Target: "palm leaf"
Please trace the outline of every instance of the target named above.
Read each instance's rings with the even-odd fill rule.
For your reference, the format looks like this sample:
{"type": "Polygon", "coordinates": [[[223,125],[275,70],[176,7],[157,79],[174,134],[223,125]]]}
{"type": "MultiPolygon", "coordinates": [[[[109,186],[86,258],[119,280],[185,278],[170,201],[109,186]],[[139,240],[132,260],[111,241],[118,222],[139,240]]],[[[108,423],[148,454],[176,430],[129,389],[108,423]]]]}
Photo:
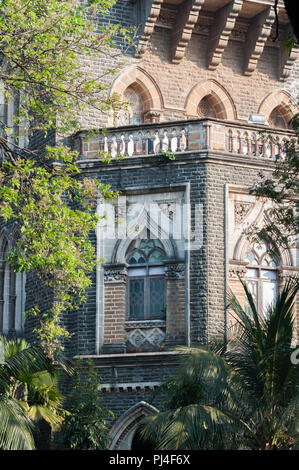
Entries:
{"type": "Polygon", "coordinates": [[[23,412],[23,411],[16,401],[4,395],[0,395],[0,450],[33,450],[35,447],[33,435],[33,427],[31,422],[23,412]]]}

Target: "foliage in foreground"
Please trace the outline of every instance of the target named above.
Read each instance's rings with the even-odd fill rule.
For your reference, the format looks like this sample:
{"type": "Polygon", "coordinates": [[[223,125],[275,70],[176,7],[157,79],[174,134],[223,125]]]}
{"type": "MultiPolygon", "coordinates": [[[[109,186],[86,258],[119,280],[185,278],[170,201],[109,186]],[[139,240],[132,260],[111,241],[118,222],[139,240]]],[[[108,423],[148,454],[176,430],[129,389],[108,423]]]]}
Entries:
{"type": "Polygon", "coordinates": [[[29,346],[24,339],[9,340],[0,337],[1,350],[4,354],[0,366],[0,450],[29,450],[34,449],[39,438],[37,424],[45,420],[53,431],[62,424],[67,413],[62,407],[62,398],[57,389],[56,378],[56,370],[53,364],[38,347],[29,346]]]}
{"type": "Polygon", "coordinates": [[[99,392],[99,387],[97,373],[89,362],[88,366],[87,375],[85,376],[80,375],[80,362],[72,386],[72,390],[68,400],[69,406],[69,414],[55,439],[57,449],[74,450],[101,450],[108,449],[110,441],[109,436],[109,425],[111,420],[114,416],[112,412],[102,406],[102,399],[99,392]]]}
{"type": "Polygon", "coordinates": [[[154,442],[157,449],[175,450],[210,449],[250,449],[254,450],[293,449],[298,441],[298,425],[299,383],[298,365],[291,362],[292,349],[292,341],[295,330],[293,311],[294,300],[299,287],[298,281],[288,281],[274,306],[270,307],[265,318],[259,316],[252,297],[244,283],[244,287],[252,313],[246,313],[233,295],[230,303],[235,315],[237,333],[229,340],[225,350],[221,347],[214,351],[207,348],[183,348],[182,352],[187,355],[177,377],[171,377],[163,384],[162,389],[166,395],[165,411],[145,419],[142,431],[144,437],[154,442]]]}
{"type": "Polygon", "coordinates": [[[0,122],[0,215],[7,226],[12,227],[12,241],[15,245],[8,258],[11,268],[35,277],[37,286],[35,306],[26,315],[33,315],[37,321],[36,333],[47,355],[52,358],[63,349],[63,341],[70,336],[61,320],[64,312],[78,307],[85,297],[84,293],[90,284],[90,274],[97,264],[94,247],[88,238],[89,232],[94,233],[99,219],[94,212],[99,198],[112,198],[113,193],[98,181],[81,176],[80,167],[77,163],[78,153],[64,147],[47,147],[44,153],[22,149],[18,145],[20,137],[39,131],[41,136],[56,133],[70,133],[80,128],[80,115],[87,108],[107,113],[113,106],[120,107],[122,103],[109,99],[109,88],[105,85],[116,72],[109,64],[120,65],[121,50],[131,44],[131,34],[120,25],[112,25],[104,19],[116,0],[88,0],[82,3],[76,0],[0,0],[0,101],[4,103],[18,103],[18,109],[8,122],[0,122]],[[82,71],[82,56],[95,57],[104,56],[107,68],[103,71],[94,69],[82,71]],[[45,302],[49,307],[45,312],[45,302]]]}

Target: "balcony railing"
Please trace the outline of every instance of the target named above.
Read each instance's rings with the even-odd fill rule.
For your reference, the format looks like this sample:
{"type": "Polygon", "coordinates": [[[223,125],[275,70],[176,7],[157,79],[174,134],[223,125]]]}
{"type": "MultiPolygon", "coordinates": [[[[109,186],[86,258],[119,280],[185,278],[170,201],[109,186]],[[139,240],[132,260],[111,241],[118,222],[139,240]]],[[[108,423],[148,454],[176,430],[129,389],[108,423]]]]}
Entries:
{"type": "Polygon", "coordinates": [[[200,119],[196,120],[149,124],[112,128],[102,131],[91,137],[87,137],[87,132],[81,132],[76,135],[76,147],[79,151],[81,159],[96,159],[108,156],[113,159],[125,157],[136,157],[163,154],[163,152],[170,152],[175,155],[190,152],[203,152],[212,151],[223,152],[244,157],[267,159],[284,158],[285,143],[294,137],[294,133],[286,129],[274,129],[267,126],[259,126],[215,119],[200,119]]]}

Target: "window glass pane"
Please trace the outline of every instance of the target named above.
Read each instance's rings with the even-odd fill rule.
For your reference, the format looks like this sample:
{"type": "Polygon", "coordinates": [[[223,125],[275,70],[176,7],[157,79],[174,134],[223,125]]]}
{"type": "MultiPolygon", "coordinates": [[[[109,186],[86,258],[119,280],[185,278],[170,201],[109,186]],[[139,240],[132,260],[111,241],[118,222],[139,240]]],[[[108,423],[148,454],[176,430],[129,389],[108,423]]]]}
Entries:
{"type": "Polygon", "coordinates": [[[265,255],[262,261],[262,265],[267,266],[273,267],[277,267],[278,265],[276,258],[268,254],[265,255]]]}
{"type": "Polygon", "coordinates": [[[276,280],[276,271],[270,270],[266,270],[262,269],[261,272],[261,278],[272,280],[276,280]]]}
{"type": "Polygon", "coordinates": [[[275,282],[263,281],[262,285],[263,305],[263,314],[265,315],[270,305],[272,305],[275,301],[277,294],[277,282],[275,282]]]}
{"type": "Polygon", "coordinates": [[[150,285],[150,307],[149,305],[150,311],[150,319],[160,319],[165,318],[166,314],[165,309],[165,278],[153,278],[149,279],[150,285]]]}
{"type": "Polygon", "coordinates": [[[140,268],[136,267],[138,268],[129,268],[128,270],[128,274],[130,277],[145,276],[146,274],[146,268],[140,268]]]}
{"type": "Polygon", "coordinates": [[[258,276],[258,270],[256,269],[250,269],[250,268],[246,270],[246,278],[257,278],[258,276]]]}
{"type": "MultiPolygon", "coordinates": [[[[248,289],[252,296],[256,307],[257,307],[258,303],[258,282],[256,281],[246,281],[246,284],[248,289]]],[[[251,313],[251,309],[246,295],[245,297],[245,309],[246,313],[251,313]]]]}
{"type": "Polygon", "coordinates": [[[145,259],[141,252],[136,251],[135,253],[131,254],[127,260],[128,264],[145,264],[145,259]]]}
{"type": "Polygon", "coordinates": [[[267,248],[264,242],[260,241],[260,242],[254,244],[254,249],[258,255],[259,256],[261,257],[267,250],[267,248]]]}
{"type": "Polygon", "coordinates": [[[129,282],[129,319],[144,320],[144,279],[131,279],[129,282]]]}
{"type": "Polygon", "coordinates": [[[143,250],[148,256],[148,254],[154,247],[154,241],[150,239],[142,239],[140,243],[140,249],[143,250]]]}
{"type": "Polygon", "coordinates": [[[149,258],[149,262],[152,263],[158,262],[163,262],[164,260],[164,256],[162,252],[158,250],[156,250],[152,252],[149,258]]]}
{"type": "Polygon", "coordinates": [[[165,272],[165,270],[163,266],[158,266],[156,267],[150,267],[149,270],[149,274],[152,275],[163,275],[165,272]]]}

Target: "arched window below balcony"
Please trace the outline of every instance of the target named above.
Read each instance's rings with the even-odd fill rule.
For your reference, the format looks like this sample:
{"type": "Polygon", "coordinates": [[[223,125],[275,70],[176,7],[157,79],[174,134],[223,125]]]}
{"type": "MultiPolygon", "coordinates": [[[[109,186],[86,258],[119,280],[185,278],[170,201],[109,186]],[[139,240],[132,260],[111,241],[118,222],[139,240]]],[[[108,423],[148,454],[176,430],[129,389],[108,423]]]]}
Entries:
{"type": "MultiPolygon", "coordinates": [[[[248,262],[246,273],[246,284],[255,302],[257,309],[260,314],[265,315],[269,306],[275,302],[278,291],[278,273],[279,261],[277,256],[273,252],[269,246],[265,241],[257,241],[248,253],[246,259],[244,260],[248,262]]],[[[250,307],[246,299],[245,306],[246,310],[249,311],[250,307]]]]}
{"type": "Polygon", "coordinates": [[[159,320],[164,320],[166,316],[166,290],[165,269],[164,264],[166,257],[164,249],[160,241],[148,238],[149,239],[138,239],[132,242],[128,250],[126,260],[128,264],[127,305],[127,312],[126,316],[128,321],[159,320]]]}

